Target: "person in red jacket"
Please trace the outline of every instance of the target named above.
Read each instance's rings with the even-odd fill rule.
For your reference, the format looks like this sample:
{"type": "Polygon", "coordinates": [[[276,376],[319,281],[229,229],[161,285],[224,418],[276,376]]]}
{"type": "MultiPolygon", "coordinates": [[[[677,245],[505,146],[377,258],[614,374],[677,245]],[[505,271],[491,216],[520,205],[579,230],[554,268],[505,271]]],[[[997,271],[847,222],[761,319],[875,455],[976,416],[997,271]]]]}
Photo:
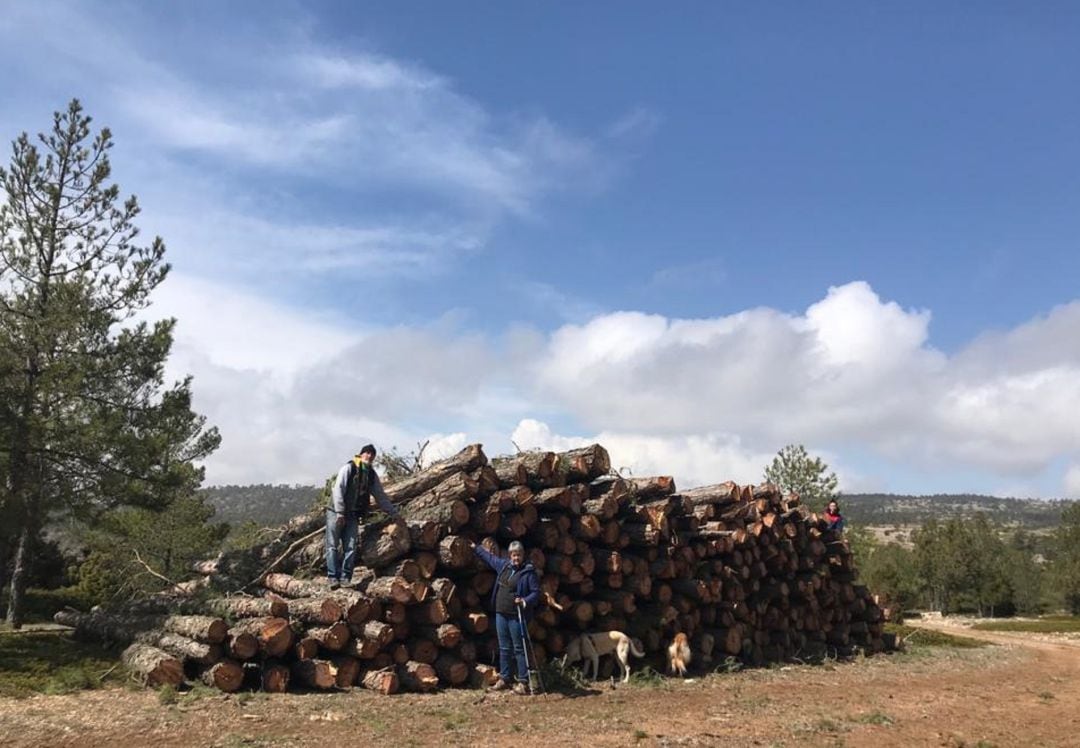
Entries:
{"type": "Polygon", "coordinates": [[[840,513],[837,500],[830,500],[827,505],[824,516],[827,525],[827,529],[842,532],[845,526],[845,519],[840,513]]]}

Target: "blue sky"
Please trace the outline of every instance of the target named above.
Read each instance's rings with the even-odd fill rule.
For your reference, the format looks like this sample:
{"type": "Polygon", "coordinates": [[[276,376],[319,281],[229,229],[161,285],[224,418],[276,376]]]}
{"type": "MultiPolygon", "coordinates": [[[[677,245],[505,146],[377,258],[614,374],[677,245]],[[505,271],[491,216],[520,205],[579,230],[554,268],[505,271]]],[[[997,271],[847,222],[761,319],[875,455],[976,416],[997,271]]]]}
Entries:
{"type": "Polygon", "coordinates": [[[432,437],[434,454],[477,439],[495,453],[521,446],[563,447],[599,438],[633,472],[671,472],[684,483],[758,480],[764,463],[783,443],[802,442],[831,461],[845,489],[1080,496],[1080,301],[1076,290],[1080,269],[1079,7],[1074,4],[720,4],[621,4],[12,2],[0,14],[0,136],[42,129],[72,95],[115,134],[114,175],[143,205],[142,228],[165,237],[174,271],[153,311],[179,318],[174,373],[194,373],[197,404],[222,430],[226,443],[207,465],[210,482],[315,481],[362,440],[404,446],[432,437]]]}

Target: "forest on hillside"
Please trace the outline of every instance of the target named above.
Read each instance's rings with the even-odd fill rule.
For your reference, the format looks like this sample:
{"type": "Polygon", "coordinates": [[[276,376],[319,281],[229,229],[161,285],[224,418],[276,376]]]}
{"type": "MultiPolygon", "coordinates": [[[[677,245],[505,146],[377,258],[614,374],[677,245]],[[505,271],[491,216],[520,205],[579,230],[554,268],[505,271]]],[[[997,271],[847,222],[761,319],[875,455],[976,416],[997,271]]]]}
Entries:
{"type": "MultiPolygon", "coordinates": [[[[1036,530],[1056,527],[1060,523],[1062,510],[1071,502],[1060,500],[1002,498],[972,494],[943,494],[920,496],[893,494],[843,494],[841,498],[842,511],[851,523],[866,526],[918,525],[932,519],[942,520],[954,517],[971,517],[978,513],[984,514],[992,522],[998,525],[1036,530]]],[[[251,521],[263,526],[281,524],[292,517],[306,512],[314,506],[321,492],[320,488],[313,486],[255,484],[215,486],[203,489],[202,494],[216,510],[216,520],[236,524],[251,521]]]]}
{"type": "Polygon", "coordinates": [[[920,496],[892,494],[844,494],[840,499],[843,513],[850,523],[867,526],[920,525],[930,520],[942,520],[955,517],[972,517],[977,514],[984,514],[994,524],[1010,527],[1020,527],[1030,530],[1053,528],[1060,524],[1062,511],[1072,502],[1061,500],[1003,498],[972,494],[940,494],[920,496]]]}

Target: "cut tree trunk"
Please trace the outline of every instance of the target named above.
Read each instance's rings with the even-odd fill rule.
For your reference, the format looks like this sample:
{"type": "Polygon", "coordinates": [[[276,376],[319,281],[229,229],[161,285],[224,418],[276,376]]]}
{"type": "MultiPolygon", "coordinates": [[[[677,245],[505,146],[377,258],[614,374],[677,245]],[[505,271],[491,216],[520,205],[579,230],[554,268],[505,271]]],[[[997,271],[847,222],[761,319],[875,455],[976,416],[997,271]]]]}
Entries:
{"type": "Polygon", "coordinates": [[[397,669],[401,685],[405,690],[419,692],[428,692],[436,689],[439,681],[437,673],[431,665],[414,661],[409,661],[397,669]]]}
{"type": "Polygon", "coordinates": [[[201,665],[213,665],[222,659],[223,654],[222,647],[217,644],[210,644],[193,640],[180,635],[160,630],[152,630],[138,633],[135,638],[136,642],[155,647],[182,659],[191,661],[201,665]]]}
{"type": "Polygon", "coordinates": [[[307,624],[328,625],[343,618],[344,610],[341,604],[333,597],[328,595],[323,597],[300,599],[294,599],[289,603],[290,616],[293,620],[302,622],[307,624]]]}
{"type": "Polygon", "coordinates": [[[230,630],[235,634],[252,634],[258,641],[260,650],[266,657],[280,657],[286,654],[293,644],[294,635],[287,619],[271,617],[243,619],[237,622],[230,630]]]}
{"type": "Polygon", "coordinates": [[[337,669],[332,661],[321,659],[307,659],[291,663],[291,671],[294,678],[308,687],[323,690],[328,690],[337,687],[337,669]]]}
{"type": "Polygon", "coordinates": [[[445,652],[435,660],[434,666],[440,680],[445,684],[449,686],[458,686],[464,684],[469,676],[470,668],[463,662],[452,654],[445,652]]]}
{"type": "Polygon", "coordinates": [[[443,539],[440,544],[438,553],[440,562],[445,566],[454,569],[462,569],[472,565],[475,556],[470,542],[464,536],[450,535],[443,539]]]}
{"type": "Polygon", "coordinates": [[[137,643],[129,646],[122,654],[121,659],[127,669],[139,678],[141,682],[150,687],[156,687],[164,685],[178,686],[184,679],[183,666],[181,660],[153,646],[137,643]]]}
{"type": "Polygon", "coordinates": [[[313,639],[318,642],[319,646],[323,649],[330,652],[339,652],[343,650],[350,638],[349,627],[343,622],[337,622],[327,627],[317,627],[309,628],[306,632],[306,638],[313,639]]]}
{"type": "Polygon", "coordinates": [[[223,660],[212,665],[201,672],[200,677],[203,683],[227,693],[232,693],[240,689],[243,683],[244,673],[243,666],[236,662],[229,660],[223,660]]]}
{"type": "Polygon", "coordinates": [[[289,598],[298,598],[319,597],[331,593],[329,582],[325,580],[303,580],[295,578],[287,574],[274,573],[266,575],[262,582],[265,588],[289,598]]]}
{"type": "Polygon", "coordinates": [[[382,669],[380,670],[372,670],[362,673],[359,679],[359,684],[368,689],[384,695],[391,695],[397,693],[400,687],[399,677],[394,669],[382,669]]]}
{"type": "Polygon", "coordinates": [[[205,608],[215,615],[234,619],[239,618],[262,617],[287,617],[289,612],[288,603],[280,598],[231,597],[208,600],[205,608]]]}
{"type": "Polygon", "coordinates": [[[469,521],[469,510],[465,502],[475,496],[478,489],[477,483],[464,473],[457,473],[450,476],[427,492],[411,500],[401,511],[408,521],[428,520],[446,524],[454,531],[469,521]]]}
{"type": "Polygon", "coordinates": [[[162,629],[197,641],[214,644],[219,644],[223,642],[228,632],[228,626],[223,619],[209,616],[168,616],[162,623],[162,629]]]}
{"type": "Polygon", "coordinates": [[[336,677],[336,686],[341,689],[348,689],[352,687],[356,684],[361,671],[361,665],[360,661],[353,657],[342,655],[330,657],[331,662],[337,670],[336,677]]]}
{"type": "Polygon", "coordinates": [[[386,566],[405,555],[411,549],[411,539],[410,532],[407,526],[401,523],[392,522],[380,528],[372,527],[365,527],[359,544],[358,555],[363,564],[370,568],[377,568],[386,566]]]}
{"type": "Polygon", "coordinates": [[[450,476],[460,473],[469,473],[488,463],[480,444],[474,444],[465,447],[456,455],[433,464],[427,468],[409,477],[393,483],[388,483],[384,488],[391,501],[398,504],[408,502],[433,488],[450,476]]]}
{"type": "Polygon", "coordinates": [[[250,633],[244,632],[232,627],[226,637],[225,644],[225,651],[229,657],[235,660],[242,661],[250,660],[256,656],[259,650],[259,643],[257,638],[250,633]]]}
{"type": "Polygon", "coordinates": [[[581,481],[587,483],[610,472],[610,458],[607,451],[599,443],[588,446],[563,452],[558,455],[558,463],[560,470],[565,469],[565,475],[568,482],[577,482],[581,481]]]}
{"type": "Polygon", "coordinates": [[[384,602],[392,602],[409,603],[414,600],[414,590],[411,584],[401,577],[380,577],[373,580],[366,588],[366,594],[375,599],[384,602]]]}

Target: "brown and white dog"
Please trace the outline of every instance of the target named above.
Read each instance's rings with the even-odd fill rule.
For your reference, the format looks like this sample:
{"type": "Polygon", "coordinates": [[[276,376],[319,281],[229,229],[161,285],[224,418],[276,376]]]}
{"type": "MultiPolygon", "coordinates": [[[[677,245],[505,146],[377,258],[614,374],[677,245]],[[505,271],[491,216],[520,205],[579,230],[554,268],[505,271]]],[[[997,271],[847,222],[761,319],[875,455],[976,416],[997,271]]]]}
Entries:
{"type": "Polygon", "coordinates": [[[677,674],[685,678],[688,666],[692,659],[692,654],[688,639],[685,633],[680,632],[676,634],[671,644],[668,649],[668,672],[673,675],[677,674]]]}
{"type": "Polygon", "coordinates": [[[599,657],[613,653],[623,675],[622,682],[628,682],[630,675],[629,655],[640,658],[645,656],[645,652],[639,643],[624,633],[617,631],[607,631],[582,635],[572,640],[568,646],[562,661],[563,666],[579,661],[583,661],[582,676],[587,677],[591,662],[594,681],[598,676],[599,657]]]}

